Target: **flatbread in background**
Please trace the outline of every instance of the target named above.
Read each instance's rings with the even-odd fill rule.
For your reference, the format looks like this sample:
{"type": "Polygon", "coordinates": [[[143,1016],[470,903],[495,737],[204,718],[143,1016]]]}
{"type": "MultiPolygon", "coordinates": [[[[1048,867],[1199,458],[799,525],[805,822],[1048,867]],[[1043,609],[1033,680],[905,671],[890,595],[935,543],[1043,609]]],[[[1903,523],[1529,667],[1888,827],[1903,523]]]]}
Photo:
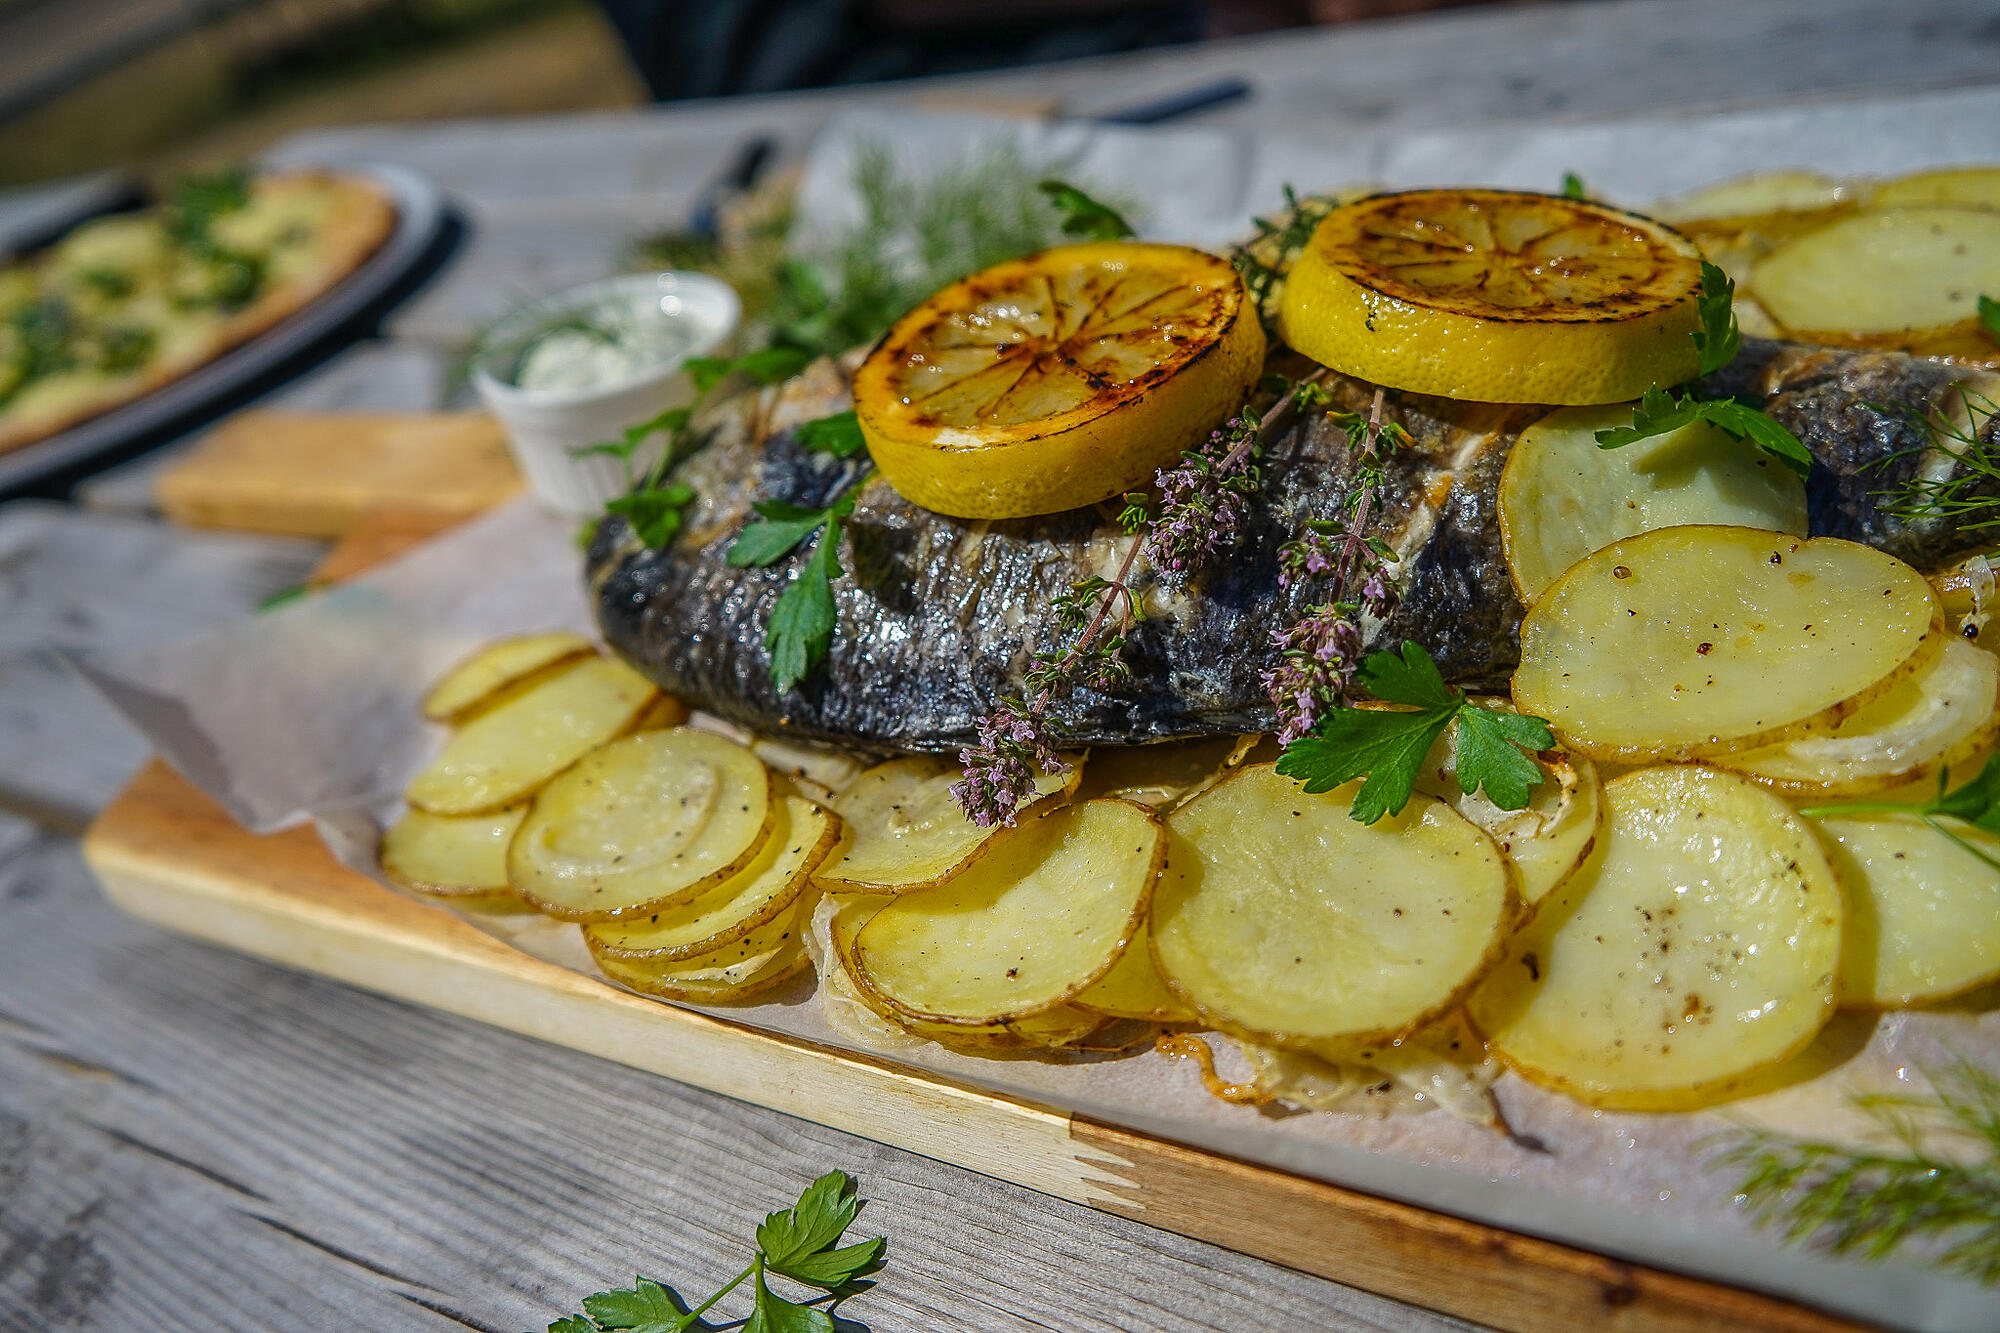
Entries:
{"type": "Polygon", "coordinates": [[[158,389],[266,331],[323,295],[360,266],[393,233],[396,209],[378,186],[356,176],[303,171],[254,176],[243,205],[218,212],[207,222],[214,244],[231,253],[254,256],[259,267],[253,291],[241,305],[189,296],[188,279],[206,276],[168,228],[170,205],[90,220],[45,250],[0,269],[0,453],[34,443],[158,389]],[[43,369],[22,384],[20,366],[38,358],[43,369]]]}

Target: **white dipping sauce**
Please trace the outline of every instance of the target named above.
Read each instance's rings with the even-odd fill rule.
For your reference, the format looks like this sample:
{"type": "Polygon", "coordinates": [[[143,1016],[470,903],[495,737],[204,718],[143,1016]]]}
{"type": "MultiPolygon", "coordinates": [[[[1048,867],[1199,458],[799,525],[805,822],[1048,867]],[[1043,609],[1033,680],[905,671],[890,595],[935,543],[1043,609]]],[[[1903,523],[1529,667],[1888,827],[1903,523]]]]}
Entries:
{"type": "Polygon", "coordinates": [[[682,314],[680,300],[670,293],[648,299],[606,302],[576,313],[533,338],[523,352],[513,383],[529,393],[560,393],[613,388],[636,381],[688,355],[703,333],[692,318],[682,314]]]}

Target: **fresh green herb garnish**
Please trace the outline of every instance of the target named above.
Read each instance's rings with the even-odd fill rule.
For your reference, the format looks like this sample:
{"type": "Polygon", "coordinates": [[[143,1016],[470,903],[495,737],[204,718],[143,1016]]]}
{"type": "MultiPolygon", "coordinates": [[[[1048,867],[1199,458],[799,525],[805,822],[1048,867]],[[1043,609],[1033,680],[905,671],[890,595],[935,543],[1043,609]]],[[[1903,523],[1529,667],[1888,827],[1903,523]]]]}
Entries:
{"type": "MultiPolygon", "coordinates": [[[[1685,427],[1697,420],[1708,421],[1736,439],[1746,439],[1787,466],[1803,480],[1811,472],[1812,455],[1789,429],[1756,407],[1733,399],[1698,400],[1690,392],[1672,396],[1657,385],[1650,386],[1634,411],[1632,426],[1599,430],[1595,437],[1600,448],[1616,448],[1685,427]]],[[[1700,328],[1691,335],[1698,351],[1698,375],[1708,375],[1728,365],[1740,350],[1741,334],[1733,308],[1734,282],[1720,268],[1704,261],[1701,266],[1701,294],[1696,298],[1700,328]]]]}
{"type": "Polygon", "coordinates": [[[1268,331],[1274,326],[1277,302],[1286,274],[1318,226],[1335,205],[1335,200],[1320,196],[1299,196],[1292,185],[1283,185],[1284,209],[1273,217],[1253,217],[1254,233],[1249,240],[1231,250],[1229,257],[1240,273],[1268,331]]]}
{"type": "Polygon", "coordinates": [[[1910,802],[1863,801],[1834,803],[1800,808],[1800,815],[1815,820],[1856,814],[1891,813],[1914,815],[1974,857],[1996,869],[2000,869],[2000,860],[1979,849],[1945,820],[1959,821],[1991,833],[2000,834],[2000,753],[1990,757],[1978,775],[1958,789],[1947,792],[1950,769],[1940,773],[1937,793],[1924,801],[1910,802]]]}
{"type": "Polygon", "coordinates": [[[1782,1226],[1787,1241],[1817,1241],[1833,1252],[1874,1260],[1886,1258],[1908,1242],[1927,1239],[1936,1245],[1923,1253],[1923,1263],[1987,1286],[2000,1282],[2000,1078],[1961,1059],[1947,1069],[1926,1072],[1935,1092],[1929,1097],[1873,1094],[1853,1099],[1900,1143],[1901,1150],[1872,1150],[1822,1142],[1797,1141],[1764,1131],[1746,1131],[1713,1162],[1744,1170],[1736,1190],[1760,1224],[1782,1226]],[[1933,1150],[1928,1139],[1936,1131],[1976,1146],[1978,1156],[1933,1150]]]}
{"type": "Polygon", "coordinates": [[[814,357],[809,351],[795,347],[769,347],[731,358],[691,358],[683,365],[698,392],[705,395],[725,381],[730,375],[739,373],[764,386],[778,383],[799,373],[814,357]]]}
{"type": "Polygon", "coordinates": [[[1614,448],[1683,428],[1699,420],[1711,423],[1738,439],[1748,439],[1803,478],[1809,474],[1812,456],[1791,432],[1762,411],[1733,399],[1698,400],[1689,395],[1674,396],[1652,385],[1633,411],[1633,424],[1599,431],[1595,436],[1600,448],[1614,448]]]}
{"type": "Polygon", "coordinates": [[[624,516],[643,545],[650,549],[658,549],[669,545],[683,527],[683,509],[694,500],[694,491],[683,483],[648,484],[606,503],[608,512],[624,516]]]}
{"type": "Polygon", "coordinates": [[[1977,305],[1979,322],[1987,335],[1995,340],[2000,342],[2000,301],[1983,294],[1978,297],[1977,305]]]}
{"type": "Polygon", "coordinates": [[[77,280],[96,295],[111,301],[122,300],[131,295],[136,285],[133,275],[126,270],[105,266],[86,268],[77,273],[77,280]]]}
{"type": "Polygon", "coordinates": [[[1467,795],[1484,786],[1488,800],[1506,810],[1525,808],[1532,790],[1547,779],[1532,755],[1555,744],[1548,724],[1542,719],[1484,708],[1445,683],[1429,653],[1416,642],[1404,642],[1400,654],[1384,650],[1367,656],[1357,673],[1360,684],[1377,699],[1409,706],[1402,710],[1338,708],[1323,717],[1313,732],[1289,744],[1276,764],[1278,773],[1299,780],[1307,793],[1323,793],[1366,774],[1350,808],[1353,819],[1370,824],[1406,806],[1430,748],[1448,726],[1458,723],[1457,782],[1467,795]]]}
{"type": "Polygon", "coordinates": [[[851,409],[802,424],[795,430],[795,439],[803,450],[843,459],[854,457],[866,451],[867,445],[858,422],[858,413],[851,409]]]}
{"type": "Polygon", "coordinates": [[[2000,497],[1993,493],[2000,484],[2000,456],[1996,456],[1996,444],[1982,438],[2000,412],[2000,405],[1964,384],[1955,386],[1966,409],[1968,425],[1961,426],[1941,411],[1923,415],[1906,408],[1869,404],[1875,411],[1900,417],[1923,435],[1924,444],[1882,457],[1868,466],[1885,467],[1909,456],[1935,450],[1955,460],[1961,466],[1942,476],[1921,465],[1895,490],[1877,493],[1885,498],[1884,511],[1898,520],[1914,523],[1944,518],[1963,530],[1980,530],[2000,526],[2000,497]]]}
{"type": "Polygon", "coordinates": [[[774,686],[779,695],[790,691],[825,659],[836,624],[836,607],[830,581],[844,573],[837,554],[843,522],[852,512],[859,489],[866,479],[866,473],[824,509],[809,509],[774,500],[755,504],[760,521],[746,525],[726,555],[727,563],[737,567],[769,567],[810,539],[814,547],[773,607],[765,638],[774,686]]]}
{"type": "Polygon", "coordinates": [[[1560,188],[1560,196],[1567,199],[1582,200],[1587,198],[1585,185],[1580,176],[1573,172],[1564,172],[1560,188]]]}
{"type": "Polygon", "coordinates": [[[756,1231],[757,1248],[749,1265],[707,1299],[690,1309],[674,1290],[652,1279],[637,1276],[631,1288],[599,1292],[582,1300],[584,1313],[565,1316],[547,1325],[547,1333],[679,1333],[702,1325],[702,1316],[730,1292],[749,1280],[755,1298],[750,1316],[741,1325],[745,1333],[835,1333],[832,1305],[873,1285],[863,1279],[883,1266],[887,1240],[880,1237],[842,1247],[839,1242],[861,1207],[853,1178],[833,1170],[809,1185],[791,1209],[769,1214],[756,1231]],[[798,1303],[773,1293],[766,1278],[774,1274],[822,1292],[798,1303]]]}
{"type": "Polygon", "coordinates": [[[1061,217],[1061,229],[1064,235],[1092,240],[1120,240],[1135,237],[1137,233],[1121,214],[1075,187],[1061,180],[1049,179],[1041,182],[1037,187],[1049,200],[1061,217]]]}

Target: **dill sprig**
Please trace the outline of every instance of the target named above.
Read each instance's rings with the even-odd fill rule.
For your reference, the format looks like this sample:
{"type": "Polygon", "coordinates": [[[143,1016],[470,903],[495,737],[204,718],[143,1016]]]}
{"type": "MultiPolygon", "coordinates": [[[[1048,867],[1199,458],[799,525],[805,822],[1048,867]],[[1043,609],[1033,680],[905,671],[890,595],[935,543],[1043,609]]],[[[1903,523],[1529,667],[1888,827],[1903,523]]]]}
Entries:
{"type": "Polygon", "coordinates": [[[1899,417],[1922,434],[1925,442],[1878,459],[1868,466],[1882,469],[1904,458],[1936,450],[1958,463],[1949,476],[1931,476],[1922,468],[1897,488],[1875,493],[1886,501],[1882,511],[1905,523],[1947,518],[1961,529],[1980,530],[2000,526],[2000,456],[1994,443],[1979,438],[2000,412],[2000,405],[1961,384],[1956,387],[1966,406],[1968,422],[1963,427],[1940,410],[1922,414],[1912,409],[1870,404],[1878,411],[1899,417]]]}
{"type": "Polygon", "coordinates": [[[1898,1144],[1901,1150],[1875,1150],[1787,1138],[1762,1130],[1746,1131],[1711,1162],[1743,1170],[1736,1194],[1760,1225],[1781,1227],[1788,1242],[1811,1242],[1836,1253],[1880,1261],[1911,1242],[1930,1241],[1920,1258],[1931,1266],[1985,1285],[2000,1282],[2000,1077],[1961,1059],[1941,1070],[1926,1071],[1934,1093],[1926,1097],[1879,1093],[1854,1098],[1898,1144]],[[1932,1141],[1939,1136],[1970,1141],[1976,1157],[1936,1151],[1932,1141]]]}

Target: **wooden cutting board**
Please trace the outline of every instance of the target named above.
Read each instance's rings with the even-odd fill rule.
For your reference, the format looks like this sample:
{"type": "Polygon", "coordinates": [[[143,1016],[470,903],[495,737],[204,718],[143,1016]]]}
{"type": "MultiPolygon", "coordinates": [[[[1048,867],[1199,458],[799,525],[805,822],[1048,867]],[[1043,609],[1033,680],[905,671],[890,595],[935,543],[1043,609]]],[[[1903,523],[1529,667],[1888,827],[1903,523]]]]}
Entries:
{"type": "Polygon", "coordinates": [[[524,486],[497,421],[483,413],[299,413],[247,410],[228,419],[158,477],[155,496],[166,517],[189,526],[322,538],[343,537],[364,515],[383,510],[434,514],[443,523],[480,513],[518,494],[524,486]]]}
{"type": "Polygon", "coordinates": [[[227,947],[573,1048],[1385,1295],[1508,1330],[1594,1329],[1610,1333],[1693,1333],[1720,1329],[1826,1333],[1863,1327],[1787,1302],[1604,1257],[1200,1151],[956,1083],[914,1068],[817,1045],[635,996],[515,950],[443,911],[405,897],[339,865],[309,828],[255,836],[157,759],[101,815],[84,840],[84,855],[114,901],[138,917],[227,947]]]}

